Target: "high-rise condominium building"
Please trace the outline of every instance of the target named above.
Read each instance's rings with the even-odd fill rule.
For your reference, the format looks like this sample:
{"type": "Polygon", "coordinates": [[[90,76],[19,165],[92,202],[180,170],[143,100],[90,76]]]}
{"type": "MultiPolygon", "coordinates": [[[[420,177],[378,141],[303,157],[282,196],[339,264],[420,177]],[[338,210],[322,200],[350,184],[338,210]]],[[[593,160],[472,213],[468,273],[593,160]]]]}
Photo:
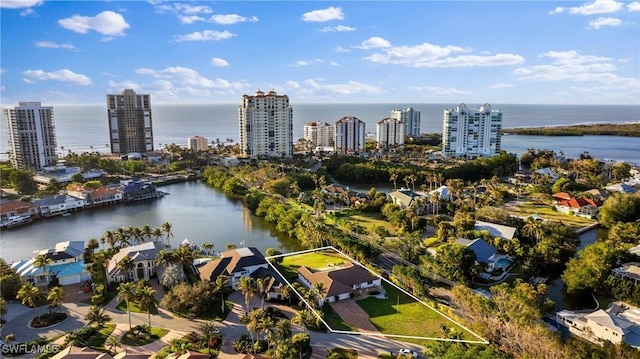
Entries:
{"type": "Polygon", "coordinates": [[[120,94],[107,94],[107,106],[110,136],[111,153],[116,154],[141,153],[153,152],[153,142],[152,117],[150,98],[150,94],[136,94],[132,89],[126,89],[120,94]]]}
{"type": "Polygon", "coordinates": [[[344,117],[336,122],[335,127],[335,152],[339,154],[349,154],[358,153],[364,150],[365,140],[365,122],[355,117],[344,117]]]}
{"type": "Polygon", "coordinates": [[[240,149],[243,155],[251,157],[260,156],[291,156],[293,152],[293,132],[292,128],[293,120],[292,108],[289,103],[289,98],[285,95],[279,95],[273,90],[265,93],[259,90],[253,96],[247,95],[242,96],[242,104],[238,110],[239,121],[240,149]]]}
{"type": "Polygon", "coordinates": [[[330,147],[333,148],[334,144],[335,131],[335,127],[331,124],[324,122],[319,121],[315,122],[311,122],[304,126],[304,133],[303,137],[310,143],[313,149],[330,147]]]}
{"type": "Polygon", "coordinates": [[[491,156],[500,152],[501,146],[501,130],[503,114],[501,110],[492,110],[490,104],[486,104],[481,107],[468,109],[465,104],[460,104],[456,109],[445,109],[443,116],[443,155],[446,157],[457,157],[464,156],[468,158],[474,158],[482,156],[491,156]]]}
{"type": "Polygon", "coordinates": [[[208,149],[208,142],[207,138],[198,135],[194,135],[196,136],[193,136],[187,140],[187,147],[189,150],[193,150],[197,152],[202,151],[207,151],[208,149]]]}
{"type": "Polygon", "coordinates": [[[405,127],[404,133],[407,136],[417,137],[420,136],[420,111],[417,111],[410,107],[403,110],[395,109],[390,112],[390,117],[398,120],[403,122],[405,127]]]}
{"type": "Polygon", "coordinates": [[[4,108],[4,115],[8,123],[8,133],[10,149],[10,160],[14,168],[21,169],[39,170],[47,166],[51,166],[55,165],[57,161],[56,148],[57,147],[53,117],[53,107],[42,107],[40,102],[19,102],[17,106],[4,108]]]}
{"type": "Polygon", "coordinates": [[[376,134],[377,144],[379,149],[395,148],[404,144],[405,130],[405,124],[400,120],[393,118],[385,118],[376,123],[376,134]]]}

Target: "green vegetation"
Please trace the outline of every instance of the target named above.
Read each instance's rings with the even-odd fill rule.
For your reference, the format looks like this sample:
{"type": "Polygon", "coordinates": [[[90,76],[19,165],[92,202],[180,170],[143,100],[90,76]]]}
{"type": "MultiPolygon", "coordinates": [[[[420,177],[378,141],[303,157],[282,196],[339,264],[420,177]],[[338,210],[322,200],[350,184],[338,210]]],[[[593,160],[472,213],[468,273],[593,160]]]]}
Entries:
{"type": "Polygon", "coordinates": [[[327,348],[327,359],[357,359],[358,357],[357,351],[353,349],[339,348],[327,348]]]}
{"type": "MultiPolygon", "coordinates": [[[[133,301],[129,303],[129,308],[132,313],[147,313],[147,309],[141,309],[137,303],[133,301]]],[[[126,312],[127,310],[127,306],[125,301],[120,301],[116,308],[117,309],[126,312]]],[[[151,306],[151,311],[150,309],[151,314],[158,314],[157,308],[154,304],[154,306],[151,306]]]]}
{"type": "Polygon", "coordinates": [[[402,292],[390,285],[385,283],[384,287],[387,295],[387,299],[381,299],[370,297],[356,302],[360,307],[368,313],[370,320],[379,331],[384,334],[400,334],[409,336],[426,337],[439,337],[441,332],[442,325],[449,326],[455,326],[457,332],[466,339],[474,339],[464,330],[445,318],[440,314],[402,292]]]}
{"type": "Polygon", "coordinates": [[[503,133],[523,135],[552,136],[572,136],[595,135],[628,136],[626,137],[640,137],[640,123],[632,123],[630,124],[599,124],[583,125],[561,126],[546,127],[524,128],[520,128],[502,129],[503,133]]]}
{"type": "Polygon", "coordinates": [[[86,341],[87,346],[101,350],[105,350],[104,344],[115,328],[117,326],[114,324],[107,324],[101,328],[97,333],[90,337],[86,341]]]}
{"type": "Polygon", "coordinates": [[[282,264],[284,266],[291,266],[296,267],[305,266],[314,269],[324,268],[334,266],[338,266],[348,261],[348,260],[341,255],[336,253],[312,252],[284,257],[282,264]]]}
{"type": "Polygon", "coordinates": [[[358,330],[345,322],[343,320],[332,308],[330,305],[324,305],[322,308],[323,318],[327,323],[331,329],[335,330],[348,331],[356,331],[358,330]]]}
{"type": "Polygon", "coordinates": [[[149,328],[145,326],[137,326],[126,332],[123,336],[121,340],[122,344],[134,346],[142,346],[153,342],[158,340],[168,333],[170,330],[156,327],[149,328]]]}
{"type": "Polygon", "coordinates": [[[518,216],[538,215],[542,218],[556,223],[560,223],[575,230],[591,225],[598,222],[594,220],[569,214],[558,212],[553,208],[546,204],[524,203],[519,204],[514,211],[508,211],[518,216]]]}

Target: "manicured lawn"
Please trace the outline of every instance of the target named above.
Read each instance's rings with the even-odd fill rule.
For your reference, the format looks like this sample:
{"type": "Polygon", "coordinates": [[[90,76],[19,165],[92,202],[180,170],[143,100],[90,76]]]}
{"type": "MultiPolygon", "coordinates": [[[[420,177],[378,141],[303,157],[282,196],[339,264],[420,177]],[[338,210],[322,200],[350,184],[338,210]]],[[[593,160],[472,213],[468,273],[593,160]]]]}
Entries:
{"type": "Polygon", "coordinates": [[[323,305],[322,310],[324,315],[324,319],[328,324],[331,329],[336,330],[348,331],[352,331],[356,332],[358,330],[347,323],[343,321],[341,317],[332,309],[330,305],[323,305]]]}
{"type": "MultiPolygon", "coordinates": [[[[371,323],[382,333],[387,334],[427,337],[441,337],[441,325],[444,324],[450,328],[455,327],[455,329],[464,332],[464,339],[476,339],[460,327],[445,318],[438,313],[388,284],[389,283],[383,283],[387,294],[387,299],[378,299],[372,297],[356,301],[359,306],[369,314],[371,323]]],[[[401,340],[421,343],[424,341],[405,339],[401,340]]]]}
{"type": "Polygon", "coordinates": [[[155,327],[151,327],[151,334],[143,338],[136,337],[129,331],[125,333],[121,340],[122,344],[134,346],[140,346],[148,344],[158,340],[168,333],[169,331],[168,329],[164,329],[155,327]]]}
{"type": "Polygon", "coordinates": [[[339,265],[349,261],[339,254],[330,254],[319,252],[310,252],[308,253],[284,257],[282,264],[284,266],[289,266],[296,267],[305,266],[311,269],[339,265]]]}
{"type": "Polygon", "coordinates": [[[390,233],[394,233],[395,229],[393,225],[387,221],[383,219],[383,216],[379,213],[365,213],[359,212],[349,217],[349,219],[356,222],[360,225],[370,230],[375,227],[381,226],[387,229],[390,233]]]}
{"type": "MultiPolygon", "coordinates": [[[[132,313],[140,313],[147,314],[147,310],[142,310],[135,302],[131,301],[129,304],[129,308],[132,313]]],[[[117,309],[122,311],[127,312],[127,308],[126,303],[125,301],[121,301],[116,308],[117,309]]],[[[151,314],[156,314],[158,313],[157,308],[154,304],[151,309],[151,314]]]]}
{"type": "Polygon", "coordinates": [[[518,211],[513,213],[520,216],[536,214],[545,219],[555,222],[559,222],[574,229],[578,229],[596,223],[596,221],[589,219],[555,211],[551,206],[542,204],[525,203],[518,206],[518,211]]]}
{"type": "Polygon", "coordinates": [[[96,348],[97,349],[104,350],[104,344],[106,340],[114,330],[116,326],[115,324],[107,324],[96,334],[88,339],[86,343],[88,347],[96,348]]]}

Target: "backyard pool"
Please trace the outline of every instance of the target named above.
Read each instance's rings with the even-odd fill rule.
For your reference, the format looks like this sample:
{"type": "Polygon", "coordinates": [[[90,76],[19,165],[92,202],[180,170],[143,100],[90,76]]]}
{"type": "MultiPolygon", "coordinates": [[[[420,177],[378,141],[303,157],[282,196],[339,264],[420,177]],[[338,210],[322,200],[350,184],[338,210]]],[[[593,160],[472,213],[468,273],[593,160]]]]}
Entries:
{"type": "Polygon", "coordinates": [[[507,257],[504,257],[497,260],[494,265],[494,269],[499,269],[506,270],[506,268],[508,268],[512,261],[511,259],[507,257]]]}

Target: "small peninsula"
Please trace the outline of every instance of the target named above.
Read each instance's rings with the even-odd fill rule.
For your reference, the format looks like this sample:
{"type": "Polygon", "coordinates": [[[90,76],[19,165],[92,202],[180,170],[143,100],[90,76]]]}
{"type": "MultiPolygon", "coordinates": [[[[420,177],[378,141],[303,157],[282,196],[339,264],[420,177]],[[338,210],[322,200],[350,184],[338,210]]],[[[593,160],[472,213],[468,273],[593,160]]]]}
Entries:
{"type": "Polygon", "coordinates": [[[523,128],[509,128],[501,130],[505,134],[529,135],[544,136],[572,136],[595,135],[625,136],[630,137],[640,137],[640,122],[635,123],[607,124],[574,125],[568,126],[537,127],[523,128]]]}

